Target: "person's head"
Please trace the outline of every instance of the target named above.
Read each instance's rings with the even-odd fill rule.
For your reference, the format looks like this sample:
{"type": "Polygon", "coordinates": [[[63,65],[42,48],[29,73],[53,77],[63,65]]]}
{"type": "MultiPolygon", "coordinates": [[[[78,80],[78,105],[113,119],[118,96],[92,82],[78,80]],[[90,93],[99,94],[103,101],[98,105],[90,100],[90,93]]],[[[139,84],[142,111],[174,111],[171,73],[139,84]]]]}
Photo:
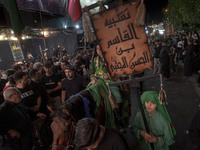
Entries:
{"type": "Polygon", "coordinates": [[[70,63],[65,59],[64,58],[61,62],[61,69],[64,70],[64,68],[70,63]]]}
{"type": "Polygon", "coordinates": [[[3,75],[2,76],[3,71],[1,69],[0,72],[0,79],[1,79],[3,75]]]}
{"type": "Polygon", "coordinates": [[[97,45],[96,48],[96,52],[98,56],[102,56],[102,52],[99,45],[97,45]]]}
{"type": "Polygon", "coordinates": [[[6,70],[7,79],[8,78],[13,75],[16,71],[13,69],[10,69],[6,70]]]}
{"type": "Polygon", "coordinates": [[[40,74],[37,69],[31,69],[29,73],[29,77],[32,79],[30,80],[39,81],[40,77],[40,74]]]}
{"type": "Polygon", "coordinates": [[[82,119],[78,121],[75,133],[75,139],[74,141],[76,146],[82,148],[88,148],[95,144],[98,139],[100,135],[101,129],[99,124],[98,121],[92,118],[86,118],[82,119]]]}
{"type": "Polygon", "coordinates": [[[43,70],[43,66],[40,62],[36,62],[35,64],[34,62],[33,69],[39,70],[38,71],[40,75],[41,76],[43,72],[44,68],[43,70]]]}
{"type": "Polygon", "coordinates": [[[157,40],[155,41],[155,45],[159,45],[159,42],[161,41],[157,40]]]}
{"type": "Polygon", "coordinates": [[[27,62],[27,69],[33,69],[33,63],[29,62],[27,62]]]}
{"type": "Polygon", "coordinates": [[[167,41],[165,40],[162,41],[162,46],[166,46],[167,45],[167,41]]]}
{"type": "Polygon", "coordinates": [[[83,52],[82,54],[82,50],[79,50],[77,54],[78,56],[82,56],[83,52]]]}
{"type": "Polygon", "coordinates": [[[23,70],[20,64],[15,64],[13,68],[14,70],[18,72],[22,72],[23,70]]]}
{"type": "Polygon", "coordinates": [[[28,79],[27,81],[27,76],[25,72],[17,72],[13,75],[15,76],[13,77],[15,82],[16,82],[17,87],[19,87],[24,88],[26,86],[28,79]]]}
{"type": "Polygon", "coordinates": [[[28,51],[27,56],[29,59],[33,58],[32,54],[29,52],[28,51]]]}
{"type": "Polygon", "coordinates": [[[46,62],[44,66],[44,69],[47,75],[48,75],[52,74],[52,68],[53,66],[51,62],[46,62]]]}
{"type": "Polygon", "coordinates": [[[193,44],[193,40],[194,41],[191,37],[190,39],[189,37],[188,44],[193,44]]]}
{"type": "Polygon", "coordinates": [[[14,79],[12,74],[10,77],[9,75],[8,81],[6,85],[8,85],[13,87],[17,84],[16,83],[14,79]]]}
{"type": "Polygon", "coordinates": [[[158,104],[159,105],[160,105],[158,97],[159,97],[159,96],[158,92],[154,91],[148,91],[144,92],[141,96],[141,99],[143,106],[147,111],[149,113],[151,113],[156,110],[158,104]]]}
{"type": "Polygon", "coordinates": [[[74,61],[76,63],[80,62],[80,57],[76,57],[74,61]]]}
{"type": "Polygon", "coordinates": [[[74,78],[75,74],[75,68],[73,66],[69,65],[67,66],[66,66],[64,70],[65,72],[65,74],[68,79],[68,80],[72,80],[74,78]]]}
{"type": "Polygon", "coordinates": [[[6,89],[3,93],[4,99],[10,101],[14,103],[19,103],[21,99],[19,90],[15,87],[10,87],[6,89]]]}

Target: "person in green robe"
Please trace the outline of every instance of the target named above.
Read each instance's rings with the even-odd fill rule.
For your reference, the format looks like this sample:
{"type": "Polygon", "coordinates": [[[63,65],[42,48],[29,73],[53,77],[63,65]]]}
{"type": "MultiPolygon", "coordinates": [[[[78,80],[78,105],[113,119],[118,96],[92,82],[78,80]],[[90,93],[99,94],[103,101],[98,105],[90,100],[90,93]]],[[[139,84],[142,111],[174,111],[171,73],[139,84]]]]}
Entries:
{"type": "Polygon", "coordinates": [[[147,120],[150,131],[150,134],[146,132],[141,112],[139,111],[136,115],[133,125],[133,130],[136,136],[139,140],[139,150],[151,150],[150,143],[153,143],[154,147],[154,150],[166,150],[170,149],[168,147],[174,143],[174,137],[176,134],[176,132],[172,123],[169,115],[166,108],[163,104],[161,105],[158,98],[159,96],[158,92],[154,91],[146,91],[141,95],[141,99],[147,120]]]}
{"type": "MultiPolygon", "coordinates": [[[[109,71],[108,73],[107,65],[104,58],[101,50],[99,45],[97,44],[95,48],[94,56],[92,61],[90,75],[92,85],[93,84],[95,84],[99,78],[103,79],[105,83],[111,83],[109,82],[114,81],[110,76],[109,71]]],[[[122,114],[120,112],[122,108],[121,109],[122,103],[122,98],[120,90],[118,86],[110,86],[109,89],[114,97],[116,102],[118,105],[118,109],[114,109],[113,111],[114,111],[117,123],[118,128],[123,128],[122,118],[122,114]]]]}

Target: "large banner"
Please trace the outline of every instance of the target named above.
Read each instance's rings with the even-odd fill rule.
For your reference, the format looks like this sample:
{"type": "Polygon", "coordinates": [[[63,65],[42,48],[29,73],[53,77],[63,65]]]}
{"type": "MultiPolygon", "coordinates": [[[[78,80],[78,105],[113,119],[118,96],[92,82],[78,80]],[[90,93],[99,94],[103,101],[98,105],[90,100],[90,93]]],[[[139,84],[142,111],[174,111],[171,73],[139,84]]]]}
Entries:
{"type": "Polygon", "coordinates": [[[24,60],[24,56],[22,51],[20,43],[17,41],[9,41],[9,44],[13,55],[14,61],[19,62],[19,61],[23,61],[24,60]]]}
{"type": "Polygon", "coordinates": [[[91,19],[98,39],[106,61],[108,66],[108,69],[112,77],[116,76],[120,76],[124,74],[132,75],[135,72],[139,72],[144,70],[147,68],[151,69],[152,64],[151,62],[149,50],[147,41],[147,37],[145,33],[144,27],[140,27],[135,25],[134,23],[137,11],[138,1],[133,4],[127,3],[129,4],[122,5],[115,9],[107,10],[91,16],[91,19]]]}

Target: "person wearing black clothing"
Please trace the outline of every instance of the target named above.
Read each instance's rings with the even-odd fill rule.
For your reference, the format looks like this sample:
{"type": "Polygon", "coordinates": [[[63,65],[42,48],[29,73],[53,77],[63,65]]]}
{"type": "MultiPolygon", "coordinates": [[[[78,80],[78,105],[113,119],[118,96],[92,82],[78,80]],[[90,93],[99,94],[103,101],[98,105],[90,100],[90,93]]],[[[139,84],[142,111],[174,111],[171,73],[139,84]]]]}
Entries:
{"type": "Polygon", "coordinates": [[[29,82],[29,85],[38,92],[41,97],[41,105],[39,111],[43,113],[48,116],[50,113],[50,112],[47,107],[47,105],[48,95],[44,86],[41,82],[40,79],[40,75],[37,69],[34,69],[30,70],[30,71],[29,75],[31,79],[29,82]]]}
{"type": "Polygon", "coordinates": [[[52,141],[52,132],[50,128],[50,126],[52,122],[52,120],[50,116],[50,112],[47,107],[48,93],[47,95],[46,90],[44,86],[40,81],[40,75],[37,69],[33,69],[31,70],[29,75],[31,79],[29,83],[29,84],[32,88],[37,90],[41,97],[41,105],[39,111],[40,112],[44,113],[46,115],[46,119],[45,119],[44,123],[41,128],[41,138],[44,145],[44,149],[45,147],[46,149],[51,145],[52,141]]]}
{"type": "Polygon", "coordinates": [[[77,74],[76,76],[74,68],[73,66],[67,66],[65,69],[66,78],[62,81],[62,103],[66,100],[70,98],[70,96],[74,95],[78,93],[83,90],[84,90],[84,89],[86,85],[85,86],[85,81],[82,76],[77,74]]]}
{"type": "Polygon", "coordinates": [[[61,80],[64,80],[66,78],[65,71],[64,70],[67,65],[69,65],[69,64],[68,60],[65,59],[61,61],[61,73],[60,71],[61,80]]]}
{"type": "Polygon", "coordinates": [[[3,79],[1,79],[2,77],[2,72],[0,69],[0,104],[3,103],[4,100],[3,95],[3,90],[6,84],[7,80],[3,79]]]}
{"type": "Polygon", "coordinates": [[[76,146],[77,147],[81,149],[92,150],[92,149],[99,150],[128,150],[127,145],[123,139],[118,132],[112,129],[107,129],[99,124],[97,120],[90,118],[86,118],[79,120],[77,125],[76,128],[75,134],[75,138],[74,142],[76,146]]]}
{"type": "Polygon", "coordinates": [[[39,110],[41,103],[41,98],[38,92],[29,85],[28,86],[28,82],[27,77],[25,72],[19,72],[14,74],[14,79],[16,83],[16,86],[21,93],[21,103],[29,110],[29,114],[32,120],[32,121],[38,119],[36,118],[40,117],[39,110]]]}
{"type": "Polygon", "coordinates": [[[172,48],[172,69],[175,74],[177,71],[177,67],[178,55],[178,51],[176,46],[174,46],[176,45],[172,46],[171,50],[172,48]]]}
{"type": "Polygon", "coordinates": [[[58,56],[60,53],[60,45],[58,44],[56,51],[55,48],[52,48],[53,54],[53,56],[58,57],[58,56]]]}
{"type": "Polygon", "coordinates": [[[90,63],[91,59],[91,55],[90,57],[88,50],[83,57],[83,59],[85,63],[85,67],[88,72],[89,70],[90,63]]]}
{"type": "Polygon", "coordinates": [[[1,135],[5,135],[8,134],[11,138],[10,145],[12,148],[12,150],[32,150],[32,140],[33,130],[29,116],[28,116],[25,108],[19,104],[20,100],[20,93],[17,88],[13,87],[10,87],[4,91],[4,96],[5,100],[3,104],[0,105],[0,121],[1,119],[0,128],[0,133],[1,135]]]}
{"type": "Polygon", "coordinates": [[[83,68],[86,66],[82,63],[81,58],[83,57],[78,56],[80,57],[75,58],[75,62],[74,60],[75,64],[75,69],[77,73],[78,74],[82,76],[83,76],[83,68]]]}
{"type": "Polygon", "coordinates": [[[191,67],[192,63],[193,56],[195,49],[195,48],[193,44],[193,39],[190,38],[188,42],[188,46],[186,48],[184,52],[185,56],[184,57],[184,77],[188,77],[192,75],[192,65],[191,67]]]}
{"type": "Polygon", "coordinates": [[[36,61],[36,60],[32,55],[32,54],[28,52],[27,55],[26,63],[27,62],[28,63],[32,63],[33,65],[36,61]]]}
{"type": "MultiPolygon", "coordinates": [[[[28,110],[28,112],[30,116],[34,129],[35,133],[36,133],[35,136],[38,140],[38,142],[40,142],[42,141],[40,137],[40,131],[42,127],[42,125],[45,119],[46,119],[46,115],[44,113],[40,112],[41,104],[41,98],[39,94],[36,90],[37,89],[33,89],[28,83],[27,77],[25,72],[21,72],[14,74],[14,79],[16,83],[16,86],[21,93],[21,101],[20,103],[24,105],[28,110]]],[[[40,144],[42,144],[41,142],[40,144]]]]}
{"type": "Polygon", "coordinates": [[[166,40],[162,41],[162,48],[160,53],[159,58],[161,65],[161,73],[164,77],[169,78],[170,78],[170,70],[169,66],[170,60],[170,55],[171,55],[169,47],[166,45],[166,41],[164,41],[166,40]]]}
{"type": "Polygon", "coordinates": [[[161,49],[161,47],[159,43],[159,41],[158,39],[155,43],[154,54],[153,58],[154,56],[154,70],[153,74],[160,73],[160,64],[159,57],[161,49]]]}
{"type": "Polygon", "coordinates": [[[44,66],[45,73],[42,77],[41,80],[46,89],[46,91],[53,100],[54,98],[54,107],[58,108],[60,106],[61,100],[60,95],[61,97],[61,86],[62,88],[61,80],[59,74],[54,74],[52,71],[52,64],[50,62],[46,62],[48,63],[45,63],[45,68],[44,66]]]}

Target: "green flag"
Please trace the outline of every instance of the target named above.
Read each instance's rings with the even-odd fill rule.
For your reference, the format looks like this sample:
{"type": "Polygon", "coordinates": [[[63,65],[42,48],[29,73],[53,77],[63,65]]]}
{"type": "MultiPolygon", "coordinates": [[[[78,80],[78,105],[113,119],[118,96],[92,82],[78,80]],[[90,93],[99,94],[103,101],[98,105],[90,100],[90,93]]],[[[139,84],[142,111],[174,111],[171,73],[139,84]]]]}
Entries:
{"type": "Polygon", "coordinates": [[[21,16],[19,10],[16,0],[1,0],[4,6],[7,10],[10,16],[11,21],[14,32],[17,37],[21,35],[22,31],[24,28],[24,24],[23,24],[21,16]]]}

